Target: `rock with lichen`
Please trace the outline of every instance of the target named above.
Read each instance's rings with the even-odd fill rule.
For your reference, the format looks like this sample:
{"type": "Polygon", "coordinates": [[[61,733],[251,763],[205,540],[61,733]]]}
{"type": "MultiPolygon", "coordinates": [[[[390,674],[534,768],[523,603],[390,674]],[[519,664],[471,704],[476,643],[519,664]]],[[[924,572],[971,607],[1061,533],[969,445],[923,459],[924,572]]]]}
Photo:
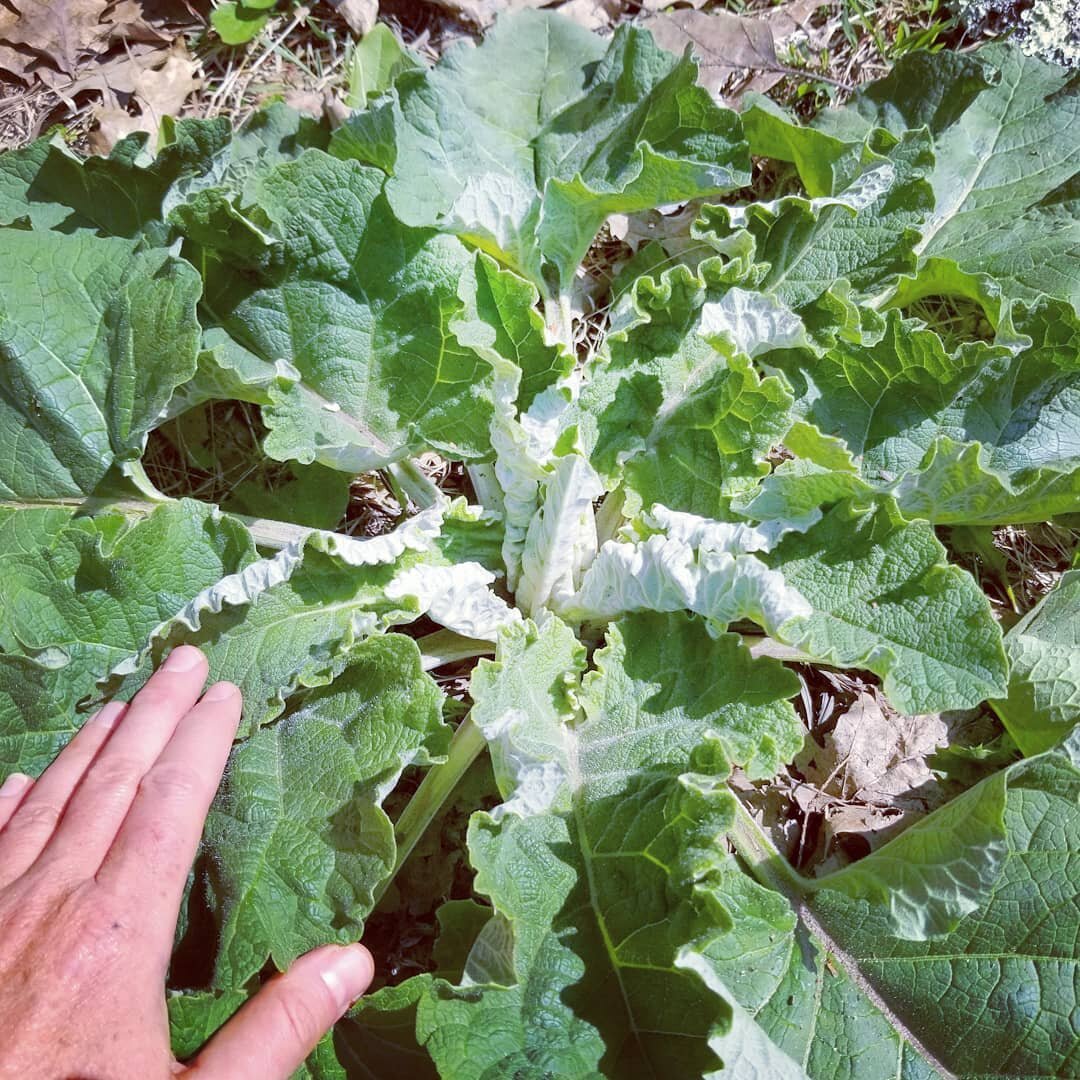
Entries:
{"type": "Polygon", "coordinates": [[[1014,0],[965,0],[960,7],[960,19],[971,28],[981,31],[988,28],[1008,32],[1025,53],[1074,69],[1080,68],[1080,6],[1073,0],[1036,0],[1032,3],[1019,3],[1014,0]]]}

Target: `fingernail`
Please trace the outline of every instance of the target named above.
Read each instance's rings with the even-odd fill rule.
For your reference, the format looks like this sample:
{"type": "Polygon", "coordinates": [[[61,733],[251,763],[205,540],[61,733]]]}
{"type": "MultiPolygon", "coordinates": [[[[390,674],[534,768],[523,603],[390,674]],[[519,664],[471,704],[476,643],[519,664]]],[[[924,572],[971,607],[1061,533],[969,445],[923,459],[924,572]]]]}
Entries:
{"type": "Polygon", "coordinates": [[[127,705],[123,702],[110,702],[91,718],[90,724],[109,730],[115,727],[125,712],[127,705]]]}
{"type": "Polygon", "coordinates": [[[163,666],[164,670],[175,672],[183,672],[193,670],[202,662],[203,657],[201,652],[197,648],[184,645],[176,648],[170,653],[163,666]]]}
{"type": "Polygon", "coordinates": [[[19,773],[11,773],[4,781],[0,788],[0,797],[13,797],[19,795],[28,787],[31,782],[31,778],[27,775],[19,773]]]}
{"type": "Polygon", "coordinates": [[[209,688],[203,696],[203,700],[212,702],[223,701],[233,697],[237,692],[237,687],[232,683],[227,681],[223,681],[214,684],[209,688]]]}
{"type": "Polygon", "coordinates": [[[346,1012],[352,1004],[367,989],[372,977],[372,963],[370,955],[363,946],[349,946],[337,950],[327,961],[321,972],[322,979],[331,992],[341,1013],[346,1012]]]}

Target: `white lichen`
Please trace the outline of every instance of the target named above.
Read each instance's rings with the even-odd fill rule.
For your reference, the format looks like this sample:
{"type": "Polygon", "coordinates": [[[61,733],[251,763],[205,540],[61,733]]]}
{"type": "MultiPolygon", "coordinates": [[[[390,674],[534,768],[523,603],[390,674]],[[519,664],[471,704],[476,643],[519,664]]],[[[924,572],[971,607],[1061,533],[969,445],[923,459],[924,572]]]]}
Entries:
{"type": "Polygon", "coordinates": [[[1013,0],[967,0],[960,7],[960,19],[972,29],[979,30],[989,25],[996,29],[1013,29],[1011,37],[1025,53],[1073,69],[1080,68],[1080,6],[1073,0],[1037,0],[1028,6],[1013,0]]]}

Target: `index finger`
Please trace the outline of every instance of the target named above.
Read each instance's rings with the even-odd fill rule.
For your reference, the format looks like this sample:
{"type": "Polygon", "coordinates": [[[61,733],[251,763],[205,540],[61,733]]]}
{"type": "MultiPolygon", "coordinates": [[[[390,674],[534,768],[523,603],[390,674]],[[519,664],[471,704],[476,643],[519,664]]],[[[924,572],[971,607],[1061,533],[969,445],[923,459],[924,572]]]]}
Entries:
{"type": "Polygon", "coordinates": [[[211,686],[199,703],[182,718],[167,746],[141,781],[135,800],[96,876],[97,883],[136,895],[152,918],[168,916],[170,930],[178,912],[189,869],[197,851],[205,820],[223,773],[241,716],[241,695],[237,687],[226,681],[211,686]]]}

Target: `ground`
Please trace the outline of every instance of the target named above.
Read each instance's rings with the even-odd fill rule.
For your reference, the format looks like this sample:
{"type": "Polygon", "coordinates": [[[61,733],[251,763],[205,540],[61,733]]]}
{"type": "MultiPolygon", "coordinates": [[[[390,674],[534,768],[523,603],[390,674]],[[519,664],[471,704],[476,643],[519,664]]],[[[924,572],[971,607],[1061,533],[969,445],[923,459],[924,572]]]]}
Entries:
{"type": "MultiPolygon", "coordinates": [[[[339,116],[349,105],[351,44],[375,17],[392,26],[413,49],[432,60],[461,38],[478,37],[494,11],[532,5],[536,0],[382,0],[319,0],[306,6],[279,0],[271,18],[247,45],[227,46],[212,26],[209,0],[181,3],[155,0],[0,0],[0,149],[19,145],[61,124],[69,142],[83,149],[106,151],[119,136],[138,128],[154,131],[161,115],[228,116],[239,124],[263,102],[281,96],[299,108],[339,116]]],[[[732,102],[746,89],[765,91],[806,113],[885,73],[893,61],[912,48],[967,48],[1005,28],[1000,17],[969,30],[941,0],[827,0],[797,0],[777,5],[765,0],[679,0],[671,5],[654,0],[556,0],[548,5],[602,32],[625,20],[651,27],[667,46],[679,49],[691,42],[702,61],[705,79],[732,102]],[[754,20],[742,41],[738,17],[754,20]]]]}

